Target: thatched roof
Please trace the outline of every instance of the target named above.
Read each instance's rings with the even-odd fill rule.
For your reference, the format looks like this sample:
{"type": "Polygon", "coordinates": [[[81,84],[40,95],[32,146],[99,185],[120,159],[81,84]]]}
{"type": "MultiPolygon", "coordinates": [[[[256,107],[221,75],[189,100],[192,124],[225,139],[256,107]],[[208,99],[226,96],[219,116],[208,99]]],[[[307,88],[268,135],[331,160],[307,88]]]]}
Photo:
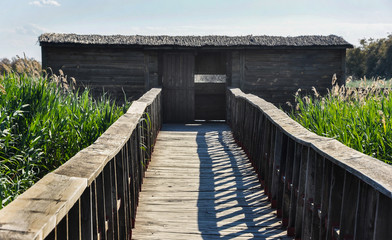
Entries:
{"type": "Polygon", "coordinates": [[[273,47],[332,47],[349,48],[353,46],[342,38],[334,35],[324,36],[303,36],[291,37],[269,36],[254,36],[250,35],[246,36],[146,36],[134,35],[130,36],[118,35],[86,35],[68,34],[46,33],[39,36],[39,41],[41,45],[50,44],[56,44],[66,45],[70,44],[83,45],[106,45],[152,47],[168,46],[187,47],[273,47]]]}

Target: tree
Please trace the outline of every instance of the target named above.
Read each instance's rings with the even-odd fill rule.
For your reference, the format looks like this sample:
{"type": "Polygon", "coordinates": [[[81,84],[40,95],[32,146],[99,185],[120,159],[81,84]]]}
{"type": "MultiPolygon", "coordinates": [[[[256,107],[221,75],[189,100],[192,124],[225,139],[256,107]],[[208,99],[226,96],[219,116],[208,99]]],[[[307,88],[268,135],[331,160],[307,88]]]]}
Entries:
{"type": "Polygon", "coordinates": [[[347,50],[347,58],[346,62],[347,72],[349,75],[353,75],[356,78],[360,78],[365,75],[369,77],[373,77],[392,78],[392,35],[390,35],[386,38],[376,39],[360,39],[360,46],[355,48],[347,50]]]}

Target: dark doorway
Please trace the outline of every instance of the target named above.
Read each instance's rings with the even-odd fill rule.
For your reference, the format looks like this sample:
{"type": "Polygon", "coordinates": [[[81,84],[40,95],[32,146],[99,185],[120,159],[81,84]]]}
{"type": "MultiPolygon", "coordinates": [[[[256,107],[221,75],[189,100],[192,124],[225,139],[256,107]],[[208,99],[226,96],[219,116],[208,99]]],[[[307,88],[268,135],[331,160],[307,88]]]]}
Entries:
{"type": "Polygon", "coordinates": [[[194,74],[195,58],[193,53],[165,53],[162,60],[163,66],[162,78],[163,98],[163,116],[164,122],[173,122],[182,123],[193,122],[195,118],[195,102],[194,79],[194,74]]]}
{"type": "Polygon", "coordinates": [[[195,62],[195,120],[226,120],[226,54],[219,52],[201,52],[196,55],[195,62]]]}

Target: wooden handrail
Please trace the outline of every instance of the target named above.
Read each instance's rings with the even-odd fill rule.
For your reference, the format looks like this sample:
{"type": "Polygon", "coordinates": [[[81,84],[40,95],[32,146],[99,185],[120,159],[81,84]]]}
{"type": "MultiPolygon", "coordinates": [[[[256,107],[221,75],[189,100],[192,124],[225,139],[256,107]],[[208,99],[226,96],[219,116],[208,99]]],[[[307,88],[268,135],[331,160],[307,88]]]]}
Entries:
{"type": "Polygon", "coordinates": [[[246,94],[238,89],[227,89],[228,114],[227,119],[236,138],[248,154],[273,207],[277,209],[277,215],[282,218],[283,225],[287,227],[288,235],[303,239],[392,239],[392,167],[383,162],[361,153],[346,146],[334,139],[319,136],[307,130],[272,104],[252,94],[246,94]]]}
{"type": "Polygon", "coordinates": [[[0,211],[0,239],[130,239],[135,219],[137,204],[143,176],[148,164],[152,151],[153,145],[161,125],[161,89],[152,89],[132,104],[128,111],[113,124],[90,146],[82,150],[60,167],[44,177],[16,199],[0,211]]]}

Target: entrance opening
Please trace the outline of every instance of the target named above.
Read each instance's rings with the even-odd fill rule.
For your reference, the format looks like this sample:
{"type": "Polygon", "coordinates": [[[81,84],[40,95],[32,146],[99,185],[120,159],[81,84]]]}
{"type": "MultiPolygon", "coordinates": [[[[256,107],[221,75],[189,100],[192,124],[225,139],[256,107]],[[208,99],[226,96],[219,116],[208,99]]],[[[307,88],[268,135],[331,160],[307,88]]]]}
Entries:
{"type": "Polygon", "coordinates": [[[203,52],[197,54],[195,58],[195,73],[194,77],[195,97],[195,121],[219,121],[217,122],[225,121],[226,117],[226,56],[224,53],[216,52],[203,52]]]}

